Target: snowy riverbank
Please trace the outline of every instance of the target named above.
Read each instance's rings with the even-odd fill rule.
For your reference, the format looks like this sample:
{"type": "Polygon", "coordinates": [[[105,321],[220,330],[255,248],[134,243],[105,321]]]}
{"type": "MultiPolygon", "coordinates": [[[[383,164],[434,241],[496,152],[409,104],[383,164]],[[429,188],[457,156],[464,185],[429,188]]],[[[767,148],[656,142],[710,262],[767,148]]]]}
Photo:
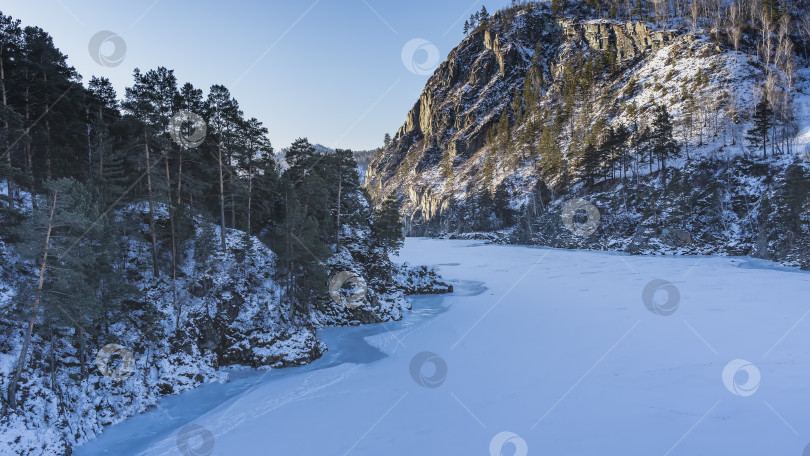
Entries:
{"type": "Polygon", "coordinates": [[[76,455],[125,454],[178,455],[178,431],[192,421],[206,430],[186,442],[212,454],[390,455],[443,454],[527,454],[800,454],[810,441],[810,332],[809,274],[748,258],[698,257],[633,257],[620,254],[490,245],[474,241],[408,239],[398,261],[436,266],[457,287],[453,295],[412,298],[414,309],[402,322],[321,331],[331,351],[309,366],[268,371],[240,371],[228,385],[210,385],[161,401],[161,408],[107,429],[101,437],[79,448],[76,455]],[[732,371],[724,380],[723,371],[736,358],[752,363],[732,371]],[[654,279],[661,284],[645,305],[643,292],[654,279]],[[437,356],[417,356],[428,351],[437,356]]]}

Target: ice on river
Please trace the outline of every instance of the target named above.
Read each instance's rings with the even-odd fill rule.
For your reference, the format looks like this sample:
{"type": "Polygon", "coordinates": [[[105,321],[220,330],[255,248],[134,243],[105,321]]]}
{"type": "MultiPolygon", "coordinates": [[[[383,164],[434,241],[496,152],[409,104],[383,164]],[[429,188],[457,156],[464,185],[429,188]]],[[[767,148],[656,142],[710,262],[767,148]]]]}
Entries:
{"type": "Polygon", "coordinates": [[[162,400],[160,408],[107,429],[101,437],[77,449],[79,456],[110,454],[175,455],[179,454],[250,455],[283,454],[310,455],[710,455],[801,455],[810,438],[810,274],[747,258],[697,257],[634,257],[620,254],[481,244],[474,241],[408,239],[399,260],[436,266],[457,288],[451,296],[413,297],[414,310],[401,322],[350,328],[330,328],[320,333],[331,349],[325,357],[306,367],[266,371],[236,370],[231,384],[207,385],[183,395],[162,400]]]}

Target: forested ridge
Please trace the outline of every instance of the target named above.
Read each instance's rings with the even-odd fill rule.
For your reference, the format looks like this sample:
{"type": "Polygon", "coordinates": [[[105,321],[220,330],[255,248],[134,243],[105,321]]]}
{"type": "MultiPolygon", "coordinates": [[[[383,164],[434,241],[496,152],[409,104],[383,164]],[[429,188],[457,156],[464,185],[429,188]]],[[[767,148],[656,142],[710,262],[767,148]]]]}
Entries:
{"type": "MultiPolygon", "coordinates": [[[[807,196],[810,114],[810,4],[804,0],[686,0],[664,1],[624,0],[555,0],[548,2],[514,1],[511,6],[491,14],[483,7],[465,22],[465,37],[437,69],[401,127],[371,161],[365,184],[377,202],[397,192],[410,234],[480,236],[505,242],[579,248],[614,249],[634,253],[719,253],[756,256],[810,269],[808,252],[810,200],[807,196]],[[568,202],[581,199],[602,216],[587,236],[574,235],[559,222],[568,202]]],[[[587,220],[581,205],[576,220],[587,220]]]]}
{"type": "Polygon", "coordinates": [[[213,84],[207,92],[177,80],[171,68],[134,69],[131,85],[118,95],[108,78],[94,76],[85,82],[46,32],[0,13],[0,292],[0,429],[15,454],[62,454],[110,424],[147,409],[162,395],[177,393],[207,381],[225,381],[219,367],[234,365],[278,367],[302,364],[317,358],[326,349],[316,336],[317,327],[399,319],[407,305],[404,292],[446,290],[432,271],[394,265],[388,258],[403,242],[398,206],[393,199],[381,210],[373,210],[360,184],[352,151],[318,149],[302,137],[283,151],[284,165],[279,164],[266,128],[258,118],[247,118],[226,86],[213,84]],[[342,271],[350,280],[344,285],[329,279],[342,271]]]}

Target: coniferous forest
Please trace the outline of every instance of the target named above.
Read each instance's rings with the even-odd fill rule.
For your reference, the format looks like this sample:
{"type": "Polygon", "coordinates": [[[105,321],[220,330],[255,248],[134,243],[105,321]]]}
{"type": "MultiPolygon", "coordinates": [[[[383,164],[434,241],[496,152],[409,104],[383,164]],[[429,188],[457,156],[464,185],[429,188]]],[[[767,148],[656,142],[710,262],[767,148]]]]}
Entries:
{"type": "MultiPolygon", "coordinates": [[[[402,270],[387,259],[403,241],[398,205],[393,199],[380,210],[373,210],[360,183],[352,150],[319,151],[304,137],[278,153],[269,140],[267,128],[257,118],[247,118],[226,86],[214,85],[205,91],[178,80],[170,68],[136,69],[124,94],[118,94],[106,77],[83,78],[67,61],[47,32],[0,13],[0,143],[2,150],[0,165],[0,294],[10,298],[0,311],[0,352],[5,360],[0,375],[3,430],[23,426],[41,404],[53,404],[44,421],[80,425],[59,438],[63,451],[109,424],[146,408],[160,395],[175,393],[216,378],[219,367],[234,364],[275,367],[302,363],[319,357],[325,348],[314,335],[315,326],[399,319],[407,286],[395,284],[396,277],[434,277],[426,270],[402,270]],[[334,291],[330,278],[343,269],[362,278],[363,300],[343,307],[334,294],[354,294],[351,283],[334,291]],[[101,405],[86,393],[88,387],[106,393],[101,405]]],[[[35,442],[18,441],[17,452],[30,451],[35,442]]]]}

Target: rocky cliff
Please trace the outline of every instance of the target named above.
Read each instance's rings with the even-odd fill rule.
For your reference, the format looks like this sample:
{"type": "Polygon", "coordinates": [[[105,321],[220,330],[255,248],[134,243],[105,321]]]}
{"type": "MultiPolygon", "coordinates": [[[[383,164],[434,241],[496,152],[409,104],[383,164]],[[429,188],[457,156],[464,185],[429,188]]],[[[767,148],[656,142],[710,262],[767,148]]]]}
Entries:
{"type": "Polygon", "coordinates": [[[807,120],[807,62],[796,52],[797,71],[791,75],[772,62],[766,66],[758,56],[755,30],[743,35],[738,52],[730,39],[717,33],[695,31],[687,26],[660,28],[648,23],[557,17],[542,4],[530,4],[499,11],[492,19],[472,30],[437,69],[391,143],[370,163],[365,184],[376,201],[394,192],[401,198],[409,233],[415,235],[505,230],[502,237],[516,241],[568,247],[612,248],[634,252],[673,250],[751,254],[810,267],[801,242],[810,243],[806,220],[810,202],[801,198],[787,227],[775,222],[767,202],[803,186],[810,170],[800,156],[804,146],[795,140],[807,120]],[[767,89],[797,114],[784,117],[773,133],[772,150],[763,159],[749,149],[745,138],[756,103],[767,89]],[[595,235],[571,237],[560,220],[565,201],[590,195],[605,214],[595,235]],[[660,106],[668,111],[680,154],[665,163],[640,144],[660,106]],[[586,167],[588,148],[606,145],[608,133],[624,127],[630,137],[586,167]],[[666,205],[680,206],[703,194],[705,207],[691,203],[676,216],[648,208],[652,196],[666,205]],[[718,186],[732,175],[743,184],[718,186]],[[707,214],[719,224],[705,226],[707,214]]]}
{"type": "MultiPolygon", "coordinates": [[[[612,51],[619,61],[627,62],[663,48],[674,39],[674,33],[665,31],[651,32],[644,23],[585,22],[570,20],[555,20],[548,11],[519,11],[508,26],[479,27],[454,49],[429,80],[423,92],[395,136],[391,146],[370,164],[366,185],[377,195],[398,187],[408,172],[417,171],[409,177],[416,177],[436,166],[444,155],[454,157],[454,163],[461,164],[485,146],[486,133],[496,122],[516,89],[522,91],[527,77],[540,78],[545,85],[559,78],[562,64],[559,54],[570,48],[586,46],[595,51],[612,51]]],[[[429,178],[420,183],[408,178],[402,193],[407,196],[406,211],[411,219],[432,217],[448,204],[448,195],[440,195],[430,188],[435,181],[429,178]]]]}

